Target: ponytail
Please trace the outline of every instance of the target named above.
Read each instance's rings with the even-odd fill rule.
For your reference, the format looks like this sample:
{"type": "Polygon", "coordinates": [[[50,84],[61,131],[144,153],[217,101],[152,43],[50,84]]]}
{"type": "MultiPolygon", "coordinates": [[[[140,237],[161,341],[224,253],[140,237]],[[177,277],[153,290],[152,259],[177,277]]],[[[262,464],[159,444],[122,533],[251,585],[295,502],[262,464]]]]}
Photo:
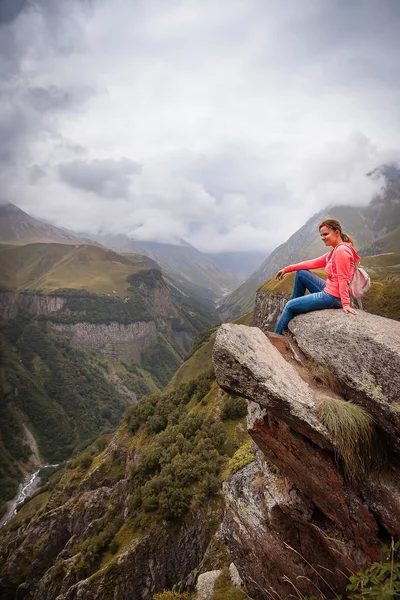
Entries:
{"type": "Polygon", "coordinates": [[[354,247],[354,240],[348,235],[342,232],[342,228],[340,222],[336,219],[331,218],[327,218],[322,221],[319,225],[319,229],[321,229],[321,227],[325,226],[335,231],[339,231],[341,239],[343,240],[343,242],[349,243],[353,245],[354,247]]]}
{"type": "Polygon", "coordinates": [[[345,242],[350,243],[354,246],[354,240],[348,235],[342,232],[341,235],[342,240],[345,242]]]}

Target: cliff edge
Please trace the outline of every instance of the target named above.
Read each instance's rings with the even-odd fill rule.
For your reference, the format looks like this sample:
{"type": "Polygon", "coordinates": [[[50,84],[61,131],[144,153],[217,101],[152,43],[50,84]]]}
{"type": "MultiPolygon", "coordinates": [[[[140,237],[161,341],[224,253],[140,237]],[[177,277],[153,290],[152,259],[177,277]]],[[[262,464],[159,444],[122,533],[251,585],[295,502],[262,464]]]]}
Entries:
{"type": "Polygon", "coordinates": [[[285,337],[267,336],[260,328],[226,324],[219,329],[213,351],[213,359],[217,381],[225,391],[245,398],[249,401],[248,430],[256,445],[256,461],[235,474],[225,485],[226,510],[223,527],[233,560],[251,597],[256,600],[300,594],[331,598],[345,590],[350,575],[381,559],[382,544],[400,536],[399,440],[400,436],[400,323],[365,313],[352,317],[340,311],[322,311],[299,316],[290,323],[291,336],[285,337]]]}

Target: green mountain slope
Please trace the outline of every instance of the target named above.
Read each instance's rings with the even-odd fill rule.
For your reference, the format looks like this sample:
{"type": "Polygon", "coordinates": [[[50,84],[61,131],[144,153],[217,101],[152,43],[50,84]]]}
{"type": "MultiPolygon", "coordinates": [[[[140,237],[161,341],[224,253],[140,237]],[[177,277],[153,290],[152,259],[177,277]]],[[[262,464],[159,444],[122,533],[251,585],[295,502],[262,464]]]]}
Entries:
{"type": "Polygon", "coordinates": [[[111,294],[124,298],[129,295],[127,279],[129,275],[148,270],[148,259],[139,255],[131,255],[128,259],[104,247],[85,244],[81,245],[71,245],[56,243],[34,243],[22,245],[0,245],[0,286],[11,291],[39,291],[45,293],[49,293],[61,288],[80,289],[100,294],[111,294]]]}
{"type": "Polygon", "coordinates": [[[155,262],[138,254],[123,256],[101,246],[51,243],[36,243],[22,245],[3,244],[0,248],[0,285],[7,293],[0,293],[0,308],[6,320],[0,323],[3,346],[3,369],[1,373],[3,397],[1,409],[3,428],[0,427],[0,485],[3,491],[0,500],[8,500],[14,493],[21,478],[32,466],[31,453],[26,444],[25,423],[36,440],[43,460],[59,461],[69,457],[96,437],[104,428],[115,427],[127,405],[137,401],[143,394],[157,392],[167,384],[184,359],[195,335],[220,321],[207,292],[189,284],[165,279],[155,262]]]}

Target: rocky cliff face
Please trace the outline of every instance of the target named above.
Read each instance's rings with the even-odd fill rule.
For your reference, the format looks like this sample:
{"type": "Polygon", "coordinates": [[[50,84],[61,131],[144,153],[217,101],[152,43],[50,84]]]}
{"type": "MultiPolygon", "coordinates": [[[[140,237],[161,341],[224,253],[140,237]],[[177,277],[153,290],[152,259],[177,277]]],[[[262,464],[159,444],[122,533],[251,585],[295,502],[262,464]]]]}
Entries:
{"type": "Polygon", "coordinates": [[[74,348],[86,348],[90,350],[98,352],[106,357],[130,363],[140,363],[142,353],[157,344],[157,329],[155,321],[132,323],[126,325],[114,322],[107,324],[94,324],[85,322],[72,324],[54,323],[49,324],[51,329],[55,331],[67,334],[69,338],[69,344],[74,348]]]}
{"type": "Polygon", "coordinates": [[[48,315],[62,310],[66,302],[66,298],[59,296],[49,296],[37,294],[16,294],[12,292],[0,292],[0,318],[7,320],[13,319],[20,312],[26,312],[34,316],[44,315],[48,315]]]}
{"type": "Polygon", "coordinates": [[[265,600],[274,596],[286,598],[297,589],[300,594],[333,597],[345,589],[349,575],[381,559],[381,543],[400,537],[400,491],[397,468],[399,454],[400,414],[398,408],[400,361],[400,323],[363,313],[353,318],[339,311],[324,311],[297,317],[291,324],[292,339],[268,337],[259,329],[236,325],[223,325],[217,335],[213,355],[217,381],[224,390],[249,399],[248,430],[256,445],[256,461],[234,475],[225,486],[226,509],[224,533],[234,561],[251,597],[257,600],[265,600]],[[340,408],[349,403],[365,408],[375,424],[376,445],[351,477],[346,468],[346,460],[354,463],[365,442],[353,444],[350,456],[346,456],[343,439],[323,415],[327,402],[337,407],[336,422],[342,418],[340,408]],[[384,459],[375,463],[371,457],[380,445],[385,447],[384,459]],[[331,385],[323,384],[321,372],[330,375],[324,379],[331,385]]]}
{"type": "MultiPolygon", "coordinates": [[[[179,349],[179,353],[184,355],[190,345],[193,336],[184,331],[179,331],[176,336],[171,327],[171,319],[179,319],[179,315],[166,286],[147,286],[140,283],[139,289],[155,319],[124,324],[111,319],[108,323],[94,323],[86,321],[85,312],[79,313],[71,312],[68,304],[69,296],[0,292],[0,318],[7,320],[13,319],[20,313],[27,313],[34,316],[56,316],[60,318],[59,322],[47,321],[50,329],[64,333],[69,337],[71,348],[85,348],[99,353],[106,357],[133,363],[140,363],[142,353],[156,346],[158,342],[157,332],[161,332],[179,349]],[[69,323],[73,316],[77,322],[69,323]],[[66,317],[63,323],[62,314],[66,317]]],[[[130,301],[129,297],[126,302],[130,301]]]]}
{"type": "Polygon", "coordinates": [[[18,307],[15,298],[15,294],[11,292],[0,292],[0,318],[6,320],[14,319],[18,312],[18,307]]]}

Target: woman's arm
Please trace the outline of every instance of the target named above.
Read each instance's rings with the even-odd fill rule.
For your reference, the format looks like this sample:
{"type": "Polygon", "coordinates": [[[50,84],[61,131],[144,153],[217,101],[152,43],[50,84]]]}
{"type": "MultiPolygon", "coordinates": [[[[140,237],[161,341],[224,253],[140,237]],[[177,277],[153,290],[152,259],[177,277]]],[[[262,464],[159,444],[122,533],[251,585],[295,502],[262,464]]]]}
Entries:
{"type": "Polygon", "coordinates": [[[292,265],[289,265],[282,269],[276,274],[276,279],[280,280],[284,277],[285,273],[302,270],[303,269],[309,270],[314,269],[321,268],[325,267],[327,257],[329,253],[326,253],[320,257],[292,265]]]}

